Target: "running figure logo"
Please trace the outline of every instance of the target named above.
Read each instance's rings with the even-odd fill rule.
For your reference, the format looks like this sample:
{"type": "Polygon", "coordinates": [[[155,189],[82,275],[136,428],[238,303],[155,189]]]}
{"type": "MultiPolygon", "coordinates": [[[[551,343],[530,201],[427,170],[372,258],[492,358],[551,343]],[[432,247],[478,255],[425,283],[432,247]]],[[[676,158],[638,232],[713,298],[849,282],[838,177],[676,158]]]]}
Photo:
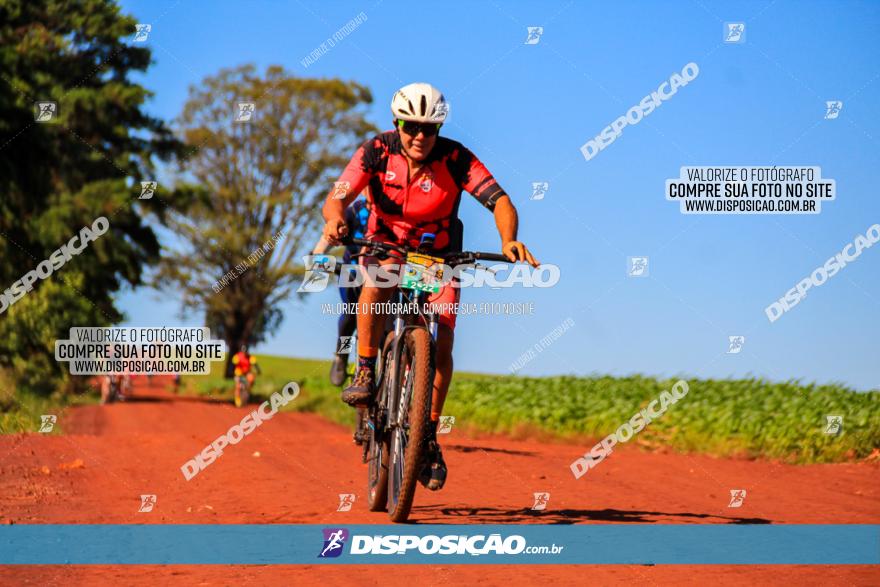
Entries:
{"type": "Polygon", "coordinates": [[[148,35],[151,31],[151,24],[136,24],[136,32],[132,42],[142,42],[147,41],[148,35]]]}
{"type": "Polygon", "coordinates": [[[539,27],[527,27],[527,38],[524,44],[531,45],[535,45],[539,43],[541,35],[543,34],[543,27],[537,26],[539,27]]]}
{"type": "Polygon", "coordinates": [[[340,502],[336,512],[346,512],[351,510],[356,498],[355,494],[338,494],[340,502]]]}
{"type": "Polygon", "coordinates": [[[648,265],[649,257],[628,257],[628,268],[627,275],[630,277],[644,277],[648,276],[648,265]]]}
{"type": "Polygon", "coordinates": [[[307,255],[303,257],[306,270],[303,281],[297,290],[299,292],[313,293],[325,290],[330,280],[330,274],[335,271],[336,257],[329,255],[307,255]]]}
{"type": "Polygon", "coordinates": [[[549,182],[532,182],[532,188],[533,192],[530,198],[532,200],[541,200],[545,198],[546,193],[549,189],[549,182]]]}
{"type": "Polygon", "coordinates": [[[843,415],[827,415],[826,418],[827,422],[825,430],[825,434],[834,435],[839,435],[842,431],[843,415]]]}
{"type": "Polygon", "coordinates": [[[446,434],[451,432],[455,422],[455,416],[442,416],[439,421],[437,432],[439,434],[446,434]]]}
{"type": "Polygon", "coordinates": [[[338,342],[337,354],[341,355],[345,355],[351,352],[352,348],[352,342],[353,336],[340,336],[338,342]]]}
{"type": "Polygon", "coordinates": [[[39,430],[40,433],[48,433],[52,431],[54,425],[57,421],[57,415],[41,415],[41,424],[39,430]]]}
{"type": "Polygon", "coordinates": [[[57,113],[57,102],[40,101],[35,103],[35,121],[42,123],[52,121],[57,113]]]}
{"type": "Polygon", "coordinates": [[[157,496],[153,494],[143,494],[140,496],[142,501],[138,512],[142,512],[147,513],[152,511],[157,501],[157,496]]]}
{"type": "Polygon", "coordinates": [[[724,43],[741,43],[745,41],[745,23],[734,23],[725,23],[725,30],[724,43]]]}
{"type": "Polygon", "coordinates": [[[345,199],[350,189],[350,182],[346,181],[338,181],[334,183],[334,191],[331,199],[345,199]]]}
{"type": "Polygon", "coordinates": [[[343,551],[343,547],[345,542],[349,536],[348,530],[341,528],[327,528],[322,530],[324,536],[323,547],[322,551],[318,555],[319,558],[334,558],[340,556],[343,551]]]}
{"type": "Polygon", "coordinates": [[[449,103],[444,100],[436,104],[434,110],[431,115],[431,120],[440,122],[445,121],[448,117],[450,108],[449,107],[449,103]]]}
{"type": "Polygon", "coordinates": [[[534,503],[531,509],[535,511],[541,511],[545,510],[550,498],[550,494],[546,492],[533,493],[534,499],[534,503]]]}
{"type": "Polygon", "coordinates": [[[157,181],[141,181],[141,193],[138,199],[151,199],[153,196],[157,188],[157,181]]]}
{"type": "Polygon", "coordinates": [[[740,353],[744,345],[745,337],[740,335],[734,336],[729,336],[729,346],[727,354],[736,354],[740,353]]]}
{"type": "Polygon", "coordinates": [[[255,103],[238,103],[238,110],[236,114],[235,122],[250,122],[255,111],[255,103]]]}
{"type": "Polygon", "coordinates": [[[827,120],[834,119],[838,118],[843,105],[842,101],[826,101],[826,113],[824,117],[827,120]]]}
{"type": "Polygon", "coordinates": [[[731,496],[730,502],[728,506],[730,508],[737,508],[741,507],[743,503],[746,496],[746,490],[740,489],[733,489],[729,491],[731,496]]]}

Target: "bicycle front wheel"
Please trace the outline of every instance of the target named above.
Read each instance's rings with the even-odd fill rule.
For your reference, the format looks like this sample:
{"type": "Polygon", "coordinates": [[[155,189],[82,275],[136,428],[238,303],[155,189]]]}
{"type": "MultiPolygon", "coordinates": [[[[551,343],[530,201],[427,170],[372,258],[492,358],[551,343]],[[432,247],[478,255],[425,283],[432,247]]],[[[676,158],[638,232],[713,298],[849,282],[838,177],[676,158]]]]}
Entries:
{"type": "Polygon", "coordinates": [[[424,328],[406,330],[398,364],[399,408],[399,425],[392,427],[391,438],[388,489],[388,511],[393,522],[404,522],[408,518],[412,505],[419,474],[422,466],[429,425],[434,373],[434,361],[430,335],[424,328]]]}

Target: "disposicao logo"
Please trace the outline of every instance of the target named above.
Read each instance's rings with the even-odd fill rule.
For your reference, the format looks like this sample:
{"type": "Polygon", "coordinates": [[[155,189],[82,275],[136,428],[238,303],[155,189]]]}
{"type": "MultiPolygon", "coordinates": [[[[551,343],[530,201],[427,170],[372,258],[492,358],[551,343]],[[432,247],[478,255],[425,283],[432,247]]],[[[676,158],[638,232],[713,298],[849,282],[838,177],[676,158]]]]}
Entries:
{"type": "Polygon", "coordinates": [[[349,531],[344,528],[326,528],[322,530],[324,536],[323,547],[317,558],[333,558],[338,557],[342,554],[344,545],[349,536],[349,531]]]}

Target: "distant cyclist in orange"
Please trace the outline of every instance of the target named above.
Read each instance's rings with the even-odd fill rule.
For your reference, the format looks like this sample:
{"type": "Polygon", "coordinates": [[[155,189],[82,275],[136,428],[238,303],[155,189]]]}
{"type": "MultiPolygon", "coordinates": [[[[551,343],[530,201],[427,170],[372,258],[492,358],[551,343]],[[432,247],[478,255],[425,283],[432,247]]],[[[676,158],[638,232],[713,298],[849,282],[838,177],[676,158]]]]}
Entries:
{"type": "Polygon", "coordinates": [[[248,353],[247,345],[241,345],[239,352],[234,355],[232,361],[235,368],[235,394],[234,399],[236,407],[240,407],[247,404],[249,397],[249,392],[252,387],[255,380],[255,370],[258,374],[262,374],[256,358],[248,353]]]}

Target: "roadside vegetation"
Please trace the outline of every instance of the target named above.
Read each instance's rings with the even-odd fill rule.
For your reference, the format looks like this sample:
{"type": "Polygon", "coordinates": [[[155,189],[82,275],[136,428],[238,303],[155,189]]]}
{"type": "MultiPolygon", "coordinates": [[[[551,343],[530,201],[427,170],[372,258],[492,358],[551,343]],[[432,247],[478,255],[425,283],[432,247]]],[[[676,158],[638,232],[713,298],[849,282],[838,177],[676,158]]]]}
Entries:
{"type": "MultiPolygon", "coordinates": [[[[769,458],[801,463],[852,461],[878,455],[880,448],[880,392],[858,393],[843,386],[769,382],[758,379],[687,379],[690,392],[629,442],[647,449],[667,448],[679,451],[748,458],[769,458]],[[825,433],[828,415],[843,415],[842,433],[837,435],[825,433]]],[[[512,436],[583,442],[586,453],[597,441],[611,433],[677,381],[638,376],[624,377],[545,377],[493,376],[457,372],[443,414],[455,416],[455,429],[471,433],[490,432],[512,436]]],[[[301,397],[284,409],[316,413],[344,425],[353,425],[353,411],[339,401],[339,389],[328,384],[329,362],[266,356],[258,359],[264,374],[257,379],[254,402],[282,388],[288,381],[295,381],[302,387],[301,397]]],[[[215,373],[206,378],[184,377],[184,383],[191,392],[231,398],[233,382],[224,379],[218,362],[215,373]]]]}

